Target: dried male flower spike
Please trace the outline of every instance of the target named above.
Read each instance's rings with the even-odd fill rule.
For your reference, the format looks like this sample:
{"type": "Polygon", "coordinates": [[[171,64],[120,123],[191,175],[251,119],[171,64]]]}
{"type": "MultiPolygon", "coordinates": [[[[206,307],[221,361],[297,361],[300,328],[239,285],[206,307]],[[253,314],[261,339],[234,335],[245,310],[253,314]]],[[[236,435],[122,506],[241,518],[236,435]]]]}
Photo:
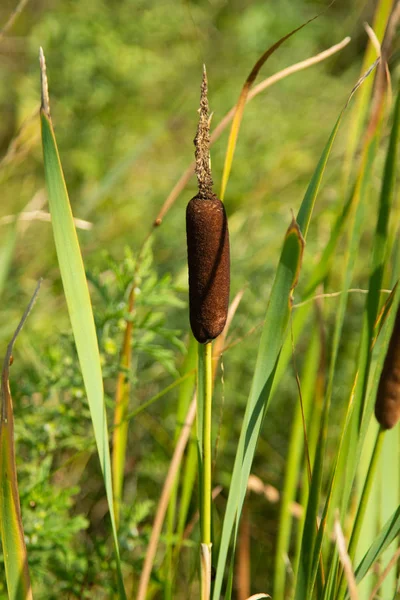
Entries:
{"type": "Polygon", "coordinates": [[[390,429],[394,427],[400,418],[400,306],[397,312],[394,326],[379,383],[375,407],[375,415],[377,420],[383,429],[390,429]]]}
{"type": "Polygon", "coordinates": [[[215,338],[223,331],[226,321],[229,303],[230,269],[229,237],[227,220],[224,205],[212,191],[213,184],[210,166],[209,151],[209,127],[206,73],[204,69],[201,91],[199,123],[195,140],[196,173],[198,181],[199,192],[188,204],[186,212],[186,222],[188,257],[190,322],[193,334],[198,342],[205,343],[215,338]]]}

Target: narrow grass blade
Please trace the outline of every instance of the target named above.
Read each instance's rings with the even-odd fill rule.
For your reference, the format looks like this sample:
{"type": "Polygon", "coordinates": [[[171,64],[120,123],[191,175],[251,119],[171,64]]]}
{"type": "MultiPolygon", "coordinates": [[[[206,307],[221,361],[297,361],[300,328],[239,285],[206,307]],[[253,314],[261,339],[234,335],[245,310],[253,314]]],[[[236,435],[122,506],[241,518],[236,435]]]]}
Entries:
{"type": "Polygon", "coordinates": [[[14,421],[12,400],[9,383],[9,368],[12,361],[13,346],[35,302],[40,286],[40,281],[32,298],[8,346],[2,369],[1,390],[2,399],[0,429],[0,529],[8,593],[8,597],[13,600],[29,600],[33,599],[28,566],[28,560],[24,536],[19,497],[14,442],[14,421]]]}
{"type": "Polygon", "coordinates": [[[370,568],[374,565],[381,555],[397,537],[400,533],[400,505],[388,520],[383,528],[376,538],[375,540],[356,569],[355,574],[357,583],[361,582],[368,572],[370,568]]]}
{"type": "Polygon", "coordinates": [[[54,237],[62,281],[83,378],[89,404],[99,458],[104,480],[109,508],[117,562],[119,592],[121,597],[125,599],[114,510],[109,445],[101,366],[97,339],[89,292],[82,258],[71,209],[50,115],[46,73],[43,53],[41,52],[42,96],[41,118],[44,165],[54,237]]]}
{"type": "MultiPolygon", "coordinates": [[[[373,83],[371,79],[363,88],[352,110],[348,131],[348,142],[346,146],[345,165],[343,187],[345,192],[349,182],[355,154],[361,136],[361,132],[364,124],[369,106],[373,83]]],[[[372,27],[379,42],[382,42],[388,20],[394,4],[394,0],[378,0],[372,27]]],[[[370,39],[365,53],[361,70],[362,74],[367,69],[376,56],[376,51],[370,39]]]]}
{"type": "Polygon", "coordinates": [[[297,218],[297,221],[304,237],[306,238],[311,217],[316,198],[324,172],[338,129],[345,111],[349,104],[355,92],[359,89],[375,68],[379,61],[375,61],[356,83],[351,92],[344,107],[340,113],[318,163],[317,167],[313,175],[300,208],[297,218]]]}
{"type": "Polygon", "coordinates": [[[254,82],[261,68],[267,60],[284,42],[318,17],[316,16],[296,28],[281,38],[276,42],[267,50],[263,54],[258,60],[251,71],[242,89],[236,106],[229,137],[222,178],[220,195],[220,199],[223,200],[228,182],[234,155],[236,145],[245,105],[249,94],[250,89],[254,82]]]}
{"type": "Polygon", "coordinates": [[[303,254],[304,242],[299,229],[297,223],[293,220],[287,232],[267,309],[265,323],[261,339],[252,386],[246,409],[235,460],[227,505],[224,519],[213,598],[219,600],[221,592],[224,570],[233,528],[236,523],[236,535],[241,511],[246,493],[248,479],[260,430],[269,400],[272,383],[292,308],[292,294],[298,278],[303,254]]]}

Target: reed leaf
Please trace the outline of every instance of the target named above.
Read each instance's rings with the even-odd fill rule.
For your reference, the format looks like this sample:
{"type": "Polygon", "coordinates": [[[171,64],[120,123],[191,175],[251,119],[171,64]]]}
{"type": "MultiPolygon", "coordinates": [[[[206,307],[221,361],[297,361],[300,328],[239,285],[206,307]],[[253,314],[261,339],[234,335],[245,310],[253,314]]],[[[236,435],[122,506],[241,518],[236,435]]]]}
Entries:
{"type": "Polygon", "coordinates": [[[73,333],[89,405],[100,464],[102,470],[109,509],[117,563],[119,593],[121,598],[125,598],[114,510],[109,444],[101,365],[93,314],[85,271],[70,204],[49,110],[49,104],[44,57],[41,51],[42,96],[41,119],[43,151],[45,174],[54,237],[61,276],[73,333]]]}
{"type": "Polygon", "coordinates": [[[39,282],[24,314],[7,348],[2,370],[1,389],[2,398],[0,428],[0,530],[4,561],[8,595],[11,600],[29,600],[33,598],[28,565],[28,560],[21,515],[16,466],[14,440],[14,425],[13,406],[9,382],[9,368],[12,361],[13,346],[35,302],[40,286],[39,282]]]}

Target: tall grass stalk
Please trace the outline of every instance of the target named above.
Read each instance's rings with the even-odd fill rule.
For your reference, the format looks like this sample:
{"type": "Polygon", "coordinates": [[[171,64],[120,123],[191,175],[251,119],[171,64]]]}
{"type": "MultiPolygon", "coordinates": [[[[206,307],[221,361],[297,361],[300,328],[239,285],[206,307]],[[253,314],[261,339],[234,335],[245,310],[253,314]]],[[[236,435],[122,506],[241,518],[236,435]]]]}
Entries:
{"type": "Polygon", "coordinates": [[[198,387],[198,407],[202,409],[201,428],[202,432],[198,435],[201,440],[201,448],[199,448],[201,455],[201,481],[200,485],[201,493],[201,510],[200,514],[201,528],[201,543],[211,546],[211,491],[212,487],[211,480],[212,450],[211,436],[212,414],[212,342],[205,344],[198,344],[198,351],[199,362],[198,373],[199,382],[198,387]],[[199,383],[202,378],[203,383],[199,383]]]}

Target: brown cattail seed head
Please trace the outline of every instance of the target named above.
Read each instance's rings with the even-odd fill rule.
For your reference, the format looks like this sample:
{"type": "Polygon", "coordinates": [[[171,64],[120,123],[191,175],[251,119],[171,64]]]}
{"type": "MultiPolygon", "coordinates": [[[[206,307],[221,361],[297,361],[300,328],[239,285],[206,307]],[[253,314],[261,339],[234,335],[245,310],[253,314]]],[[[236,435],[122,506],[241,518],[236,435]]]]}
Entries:
{"type": "Polygon", "coordinates": [[[399,308],[396,317],[394,326],[379,383],[375,407],[375,415],[377,420],[383,429],[390,429],[395,426],[400,418],[400,306],[399,308]]]}
{"type": "Polygon", "coordinates": [[[199,113],[199,122],[195,139],[196,174],[198,181],[199,192],[188,204],[186,212],[186,224],[188,255],[190,322],[193,334],[198,342],[205,343],[215,338],[222,332],[226,322],[229,302],[230,273],[229,238],[226,213],[223,204],[212,191],[212,179],[209,154],[210,145],[206,73],[204,68],[199,113]]]}
{"type": "Polygon", "coordinates": [[[229,237],[226,214],[223,203],[219,200],[215,194],[210,194],[206,200],[197,195],[189,202],[186,212],[186,222],[188,255],[190,322],[193,333],[198,342],[205,343],[217,337],[223,330],[226,321],[229,302],[230,269],[229,237]]]}

